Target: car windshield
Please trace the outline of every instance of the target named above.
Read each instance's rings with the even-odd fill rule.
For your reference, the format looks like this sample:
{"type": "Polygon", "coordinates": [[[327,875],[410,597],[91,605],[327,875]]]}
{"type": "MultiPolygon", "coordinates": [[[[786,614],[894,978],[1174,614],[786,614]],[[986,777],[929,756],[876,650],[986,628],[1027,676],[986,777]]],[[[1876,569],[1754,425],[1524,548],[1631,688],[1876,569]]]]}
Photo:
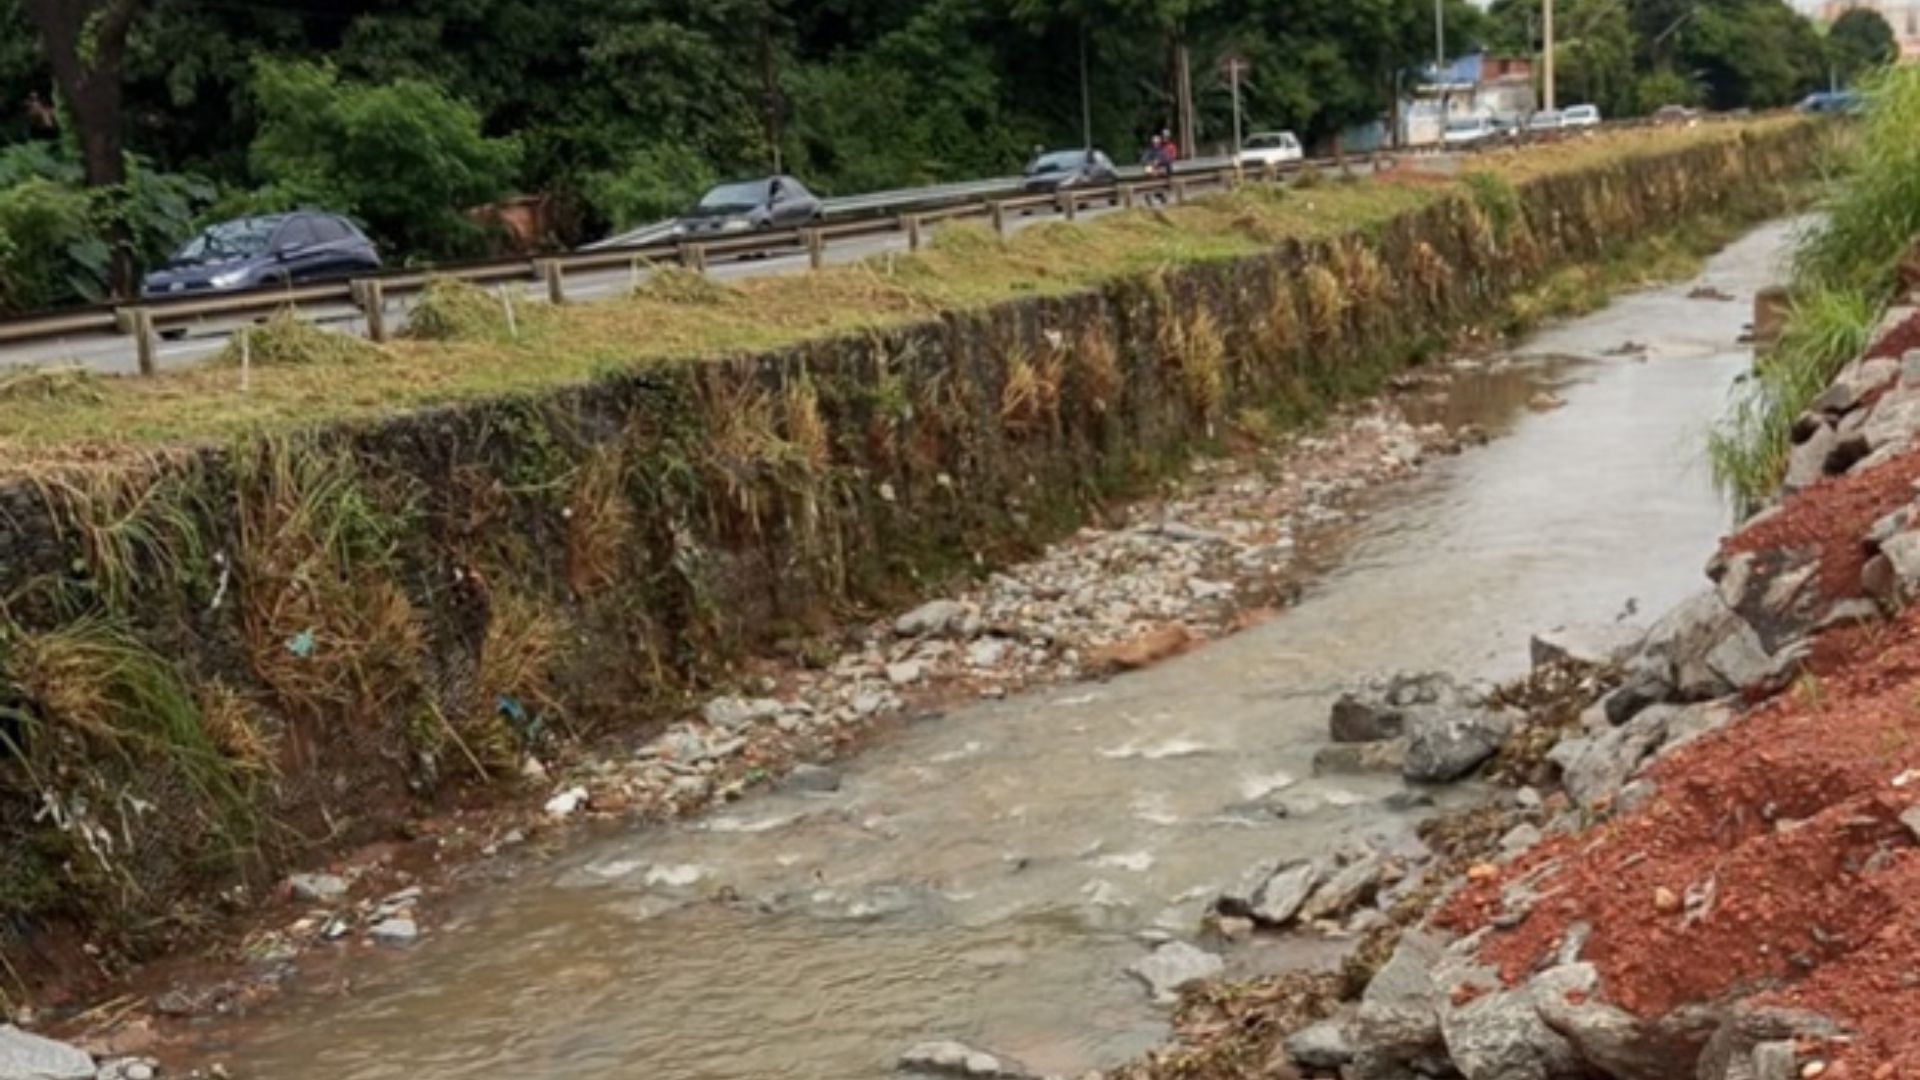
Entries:
{"type": "Polygon", "coordinates": [[[265,252],[273,234],[284,219],[280,217],[259,217],[226,222],[208,228],[191,240],[174,254],[173,262],[191,264],[251,257],[265,252]]]}
{"type": "Polygon", "coordinates": [[[1284,148],[1291,144],[1292,137],[1284,133],[1265,133],[1249,136],[1244,145],[1249,149],[1263,149],[1284,148]]]}
{"type": "Polygon", "coordinates": [[[1066,171],[1079,168],[1089,158],[1089,152],[1084,150],[1048,152],[1035,160],[1028,170],[1033,173],[1044,173],[1066,171]]]}
{"type": "Polygon", "coordinates": [[[1588,106],[1578,106],[1567,110],[1565,116],[1569,118],[1585,118],[1597,115],[1597,108],[1588,106]]]}
{"type": "Polygon", "coordinates": [[[699,201],[698,208],[707,211],[746,209],[762,205],[767,200],[769,182],[764,180],[719,185],[710,191],[699,201]]]}

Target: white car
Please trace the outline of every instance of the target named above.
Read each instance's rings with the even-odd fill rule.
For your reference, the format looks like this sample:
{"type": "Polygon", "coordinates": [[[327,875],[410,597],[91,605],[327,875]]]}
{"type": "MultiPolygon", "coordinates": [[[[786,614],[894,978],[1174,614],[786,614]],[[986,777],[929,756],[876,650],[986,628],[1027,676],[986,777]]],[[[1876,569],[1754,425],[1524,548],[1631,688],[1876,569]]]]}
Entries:
{"type": "Polygon", "coordinates": [[[1601,112],[1597,106],[1589,104],[1571,106],[1562,113],[1563,125],[1568,128],[1589,127],[1598,126],[1602,120],[1601,112]]]}
{"type": "Polygon", "coordinates": [[[1234,161],[1241,167],[1261,168],[1301,161],[1304,156],[1302,144],[1294,133],[1286,131],[1256,133],[1247,137],[1234,161]]]}
{"type": "Polygon", "coordinates": [[[1541,111],[1533,114],[1527,124],[1527,130],[1533,132],[1543,132],[1560,130],[1567,126],[1565,115],[1557,111],[1541,111]]]}
{"type": "Polygon", "coordinates": [[[1492,140],[1500,131],[1491,118],[1484,116],[1475,116],[1449,120],[1444,131],[1443,140],[1444,144],[1450,146],[1469,146],[1492,140]]]}

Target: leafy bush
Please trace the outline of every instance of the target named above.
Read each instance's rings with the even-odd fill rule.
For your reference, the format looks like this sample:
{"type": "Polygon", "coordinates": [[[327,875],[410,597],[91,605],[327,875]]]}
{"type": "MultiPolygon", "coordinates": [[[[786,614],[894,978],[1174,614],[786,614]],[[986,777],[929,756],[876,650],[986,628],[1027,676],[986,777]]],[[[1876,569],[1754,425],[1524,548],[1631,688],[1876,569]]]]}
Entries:
{"type": "Polygon", "coordinates": [[[162,258],[192,231],[196,210],[214,197],[213,185],[195,176],[153,172],[142,160],[130,157],[127,183],[111,189],[85,189],[78,165],[58,155],[51,144],[31,141],[0,150],[0,311],[19,311],[50,307],[78,300],[100,300],[110,292],[111,236],[123,228],[136,262],[147,265],[162,258]]]}
{"type": "Polygon", "coordinates": [[[624,230],[682,214],[718,178],[711,165],[692,147],[680,143],[646,147],[628,157],[618,169],[593,174],[587,178],[586,190],[589,203],[618,230],[624,230]]]}
{"type": "Polygon", "coordinates": [[[431,255],[469,254],[480,246],[484,232],[461,211],[502,196],[512,181],[521,151],[516,140],[485,137],[477,110],[433,84],[403,77],[384,85],[343,83],[331,66],[262,60],[256,66],[252,92],[259,112],[258,132],[250,149],[252,168],[271,190],[261,198],[276,205],[312,204],[359,217],[381,241],[405,251],[431,255]]]}

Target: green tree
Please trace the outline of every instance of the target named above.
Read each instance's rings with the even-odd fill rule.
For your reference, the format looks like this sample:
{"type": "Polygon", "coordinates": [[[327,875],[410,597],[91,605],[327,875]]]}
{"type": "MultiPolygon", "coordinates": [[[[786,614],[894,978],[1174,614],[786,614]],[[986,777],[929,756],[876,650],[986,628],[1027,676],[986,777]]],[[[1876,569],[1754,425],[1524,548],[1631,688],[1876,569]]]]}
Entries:
{"type": "Polygon", "coordinates": [[[1635,57],[1639,43],[1632,29],[1629,10],[1624,0],[1574,0],[1566,5],[1563,20],[1558,27],[1556,55],[1560,101],[1597,104],[1607,116],[1616,116],[1634,113],[1637,104],[1635,57]]]}
{"type": "Polygon", "coordinates": [[[250,152],[254,171],[285,204],[314,202],[358,217],[381,239],[406,251],[445,255],[473,251],[482,237],[461,211],[505,194],[512,181],[519,151],[516,141],[483,136],[477,111],[432,84],[405,78],[380,86],[342,82],[330,66],[261,61],[253,85],[260,124],[250,152]]]}
{"type": "Polygon", "coordinates": [[[1878,11],[1868,8],[1854,8],[1843,13],[1832,25],[1828,34],[1828,54],[1838,75],[1850,81],[1868,71],[1890,64],[1899,57],[1899,47],[1893,29],[1878,11]]]}

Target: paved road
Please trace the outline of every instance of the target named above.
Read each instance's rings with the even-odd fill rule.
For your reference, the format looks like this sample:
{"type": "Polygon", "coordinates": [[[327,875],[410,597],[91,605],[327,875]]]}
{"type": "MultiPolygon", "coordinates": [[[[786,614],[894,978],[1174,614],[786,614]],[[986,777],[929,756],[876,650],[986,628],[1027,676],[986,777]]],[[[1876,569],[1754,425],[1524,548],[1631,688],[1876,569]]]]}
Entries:
{"type": "MultiPolygon", "coordinates": [[[[101,374],[129,375],[137,373],[134,343],[129,335],[88,333],[63,338],[29,342],[0,350],[0,369],[74,363],[101,374]]],[[[224,348],[231,333],[256,321],[249,318],[208,319],[191,327],[183,338],[161,342],[156,355],[162,371],[192,367],[224,348]]],[[[807,271],[808,263],[803,251],[759,259],[742,259],[710,265],[709,275],[721,281],[807,271]]],[[[566,291],[570,302],[590,302],[624,295],[636,281],[630,269],[569,274],[566,291]]],[[[833,265],[852,263],[883,253],[907,250],[904,233],[838,240],[826,246],[824,260],[833,265]]],[[[349,304],[302,306],[302,315],[331,330],[365,335],[365,315],[349,304]]],[[[1043,210],[1007,220],[1010,232],[1060,218],[1057,211],[1043,210]]],[[[389,302],[388,322],[390,330],[404,327],[410,298],[397,298],[389,302]]],[[[513,285],[532,303],[545,303],[545,285],[530,282],[513,285]]],[[[1115,211],[1111,206],[1082,207],[1079,218],[1096,218],[1115,211]]],[[[1356,171],[1366,171],[1364,163],[1356,163],[1356,171]]]]}

